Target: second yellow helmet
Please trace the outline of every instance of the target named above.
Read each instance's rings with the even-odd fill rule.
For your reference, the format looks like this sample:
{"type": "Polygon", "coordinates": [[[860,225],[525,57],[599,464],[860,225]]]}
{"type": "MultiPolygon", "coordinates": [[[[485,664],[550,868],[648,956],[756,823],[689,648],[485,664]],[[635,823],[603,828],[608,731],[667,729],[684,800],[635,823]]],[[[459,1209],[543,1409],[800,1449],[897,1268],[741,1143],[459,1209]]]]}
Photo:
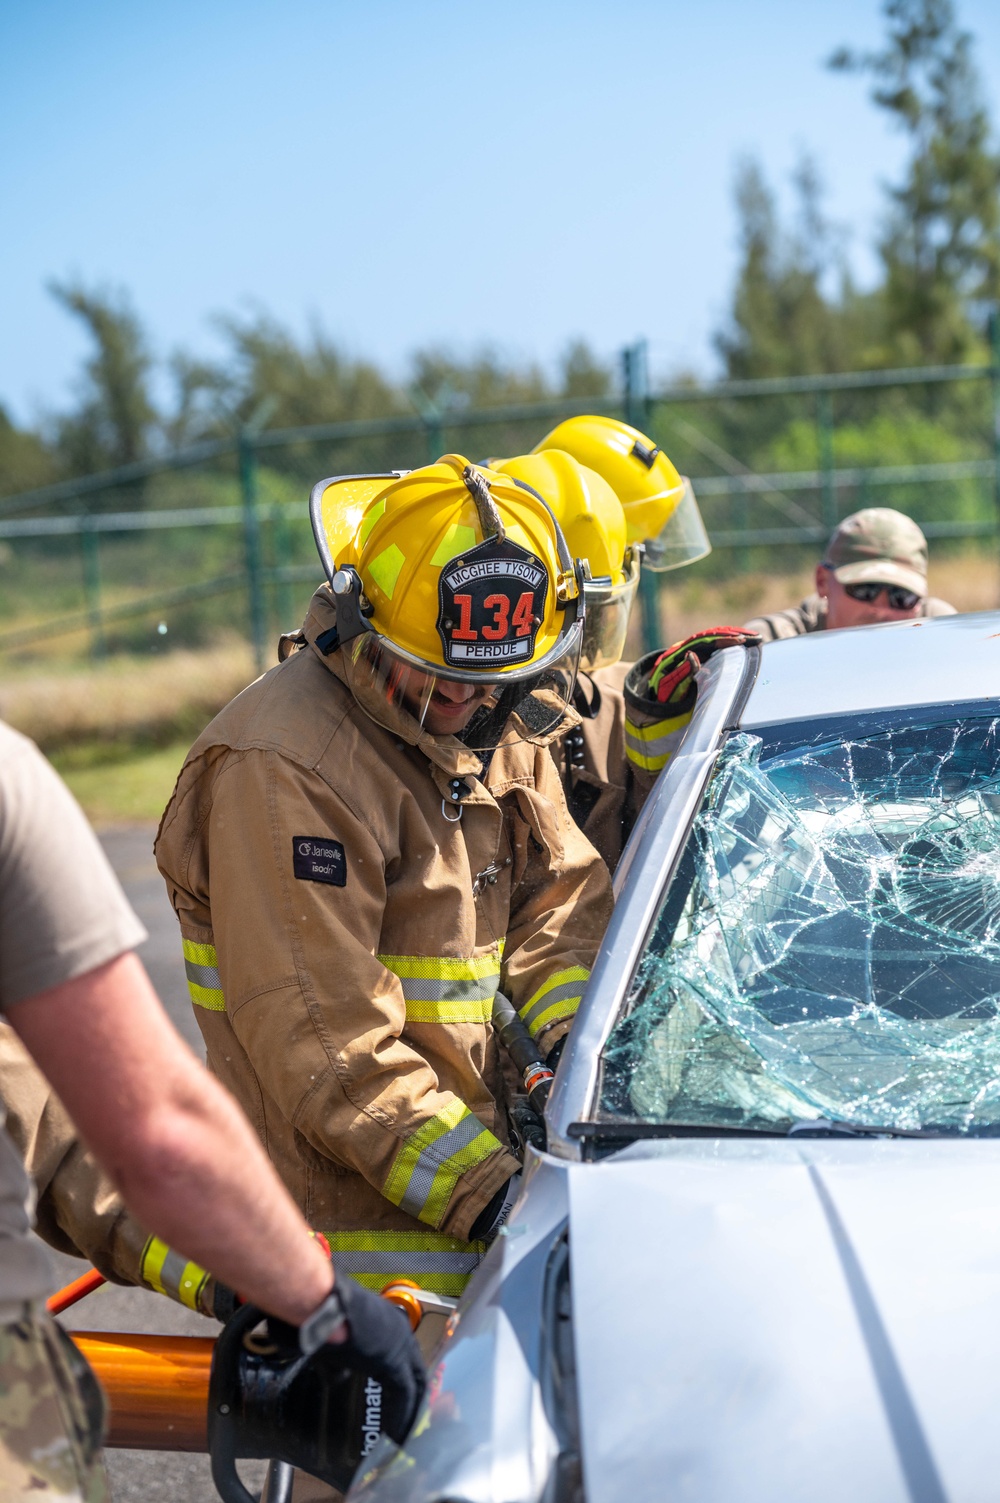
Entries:
{"type": "Polygon", "coordinates": [[[605,479],[621,502],[626,516],[629,542],[644,544],[646,565],[659,571],[677,568],[709,554],[711,547],[690,481],[679,474],[669,457],[648,437],[622,421],[599,415],[581,415],[564,420],[534,447],[533,454],[558,448],[605,479]]]}
{"type": "Polygon", "coordinates": [[[585,580],[586,613],[580,667],[589,672],[617,662],[623,653],[629,617],[639,579],[639,550],[627,540],[627,522],[622,504],[606,480],[562,450],[553,449],[491,462],[496,471],[515,478],[544,497],[553,510],[573,558],[586,559],[590,577],[585,580]]]}

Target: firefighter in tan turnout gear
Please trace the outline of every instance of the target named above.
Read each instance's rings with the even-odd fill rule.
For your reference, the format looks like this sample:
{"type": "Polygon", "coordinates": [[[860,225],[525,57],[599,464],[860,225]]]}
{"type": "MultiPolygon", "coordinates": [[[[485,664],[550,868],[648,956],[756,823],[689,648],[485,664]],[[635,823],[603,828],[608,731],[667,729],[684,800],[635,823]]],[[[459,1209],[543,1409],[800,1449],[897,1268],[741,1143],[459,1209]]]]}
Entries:
{"type": "Polygon", "coordinates": [[[577,479],[559,488],[561,509],[557,514],[572,552],[589,560],[590,578],[586,581],[587,611],[581,667],[573,702],[581,719],[552,745],[571,813],[613,872],[640,809],[690,717],[693,700],[664,708],[637,694],[626,697],[624,686],[631,665],[620,663],[641,566],[660,572],[678,568],[705,556],[711,549],[691,485],[650,438],[624,422],[595,414],[566,419],[541,440],[531,454],[497,463],[499,468],[526,483],[541,485],[546,474],[573,465],[577,479]]]}
{"type": "Polygon", "coordinates": [[[191,993],[212,1067],[244,1105],[281,1175],[314,1227],[328,1236],[339,1266],[375,1289],[403,1275],[438,1293],[459,1294],[505,1212],[520,1165],[510,1146],[492,1008],[500,988],[546,1055],[569,1029],[611,910],[606,866],[569,817],[549,746],[574,718],[570,706],[584,629],[583,567],[575,562],[555,519],[560,501],[452,455],[410,474],[327,480],[313,490],[312,520],[330,583],[317,590],[302,631],[285,642],[285,660],[237,697],[203,733],[187,758],[157,837],[157,858],[180,922],[191,993]]]}

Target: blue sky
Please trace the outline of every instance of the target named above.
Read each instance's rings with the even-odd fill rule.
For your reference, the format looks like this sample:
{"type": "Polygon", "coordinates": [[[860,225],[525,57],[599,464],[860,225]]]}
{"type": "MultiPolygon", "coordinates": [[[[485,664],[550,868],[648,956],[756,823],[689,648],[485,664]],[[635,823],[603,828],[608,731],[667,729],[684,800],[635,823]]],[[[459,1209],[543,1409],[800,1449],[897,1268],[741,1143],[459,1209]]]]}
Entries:
{"type": "MultiPolygon", "coordinates": [[[[851,254],[862,280],[873,274],[869,245],[880,209],[879,182],[898,172],[904,145],[867,101],[865,82],[825,72],[821,62],[838,43],[875,44],[881,33],[878,0],[701,0],[699,6],[670,0],[507,0],[501,5],[472,0],[172,0],[158,7],[113,0],[0,0],[0,197],[4,250],[0,302],[0,401],[20,419],[68,402],[86,340],[44,290],[47,279],[71,277],[128,288],[162,357],[179,345],[209,353],[218,348],[210,315],[262,306],[302,332],[316,318],[349,349],[402,374],[413,348],[435,342],[463,351],[491,341],[513,356],[551,362],[575,334],[607,354],[641,334],[649,337],[655,371],[713,370],[711,334],[725,313],[735,265],[732,171],[741,154],[754,153],[782,186],[802,147],[814,151],[829,191],[828,212],[851,227],[851,254]]],[[[973,32],[993,114],[1000,117],[1000,7],[995,0],[959,0],[960,18],[973,32]]]]}

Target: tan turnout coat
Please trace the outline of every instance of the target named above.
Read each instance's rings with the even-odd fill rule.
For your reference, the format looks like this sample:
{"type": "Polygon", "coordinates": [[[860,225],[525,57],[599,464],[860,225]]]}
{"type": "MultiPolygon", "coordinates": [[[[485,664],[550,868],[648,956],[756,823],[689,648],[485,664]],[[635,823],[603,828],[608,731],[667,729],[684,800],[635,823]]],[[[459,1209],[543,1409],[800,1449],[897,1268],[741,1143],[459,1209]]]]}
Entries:
{"type": "Polygon", "coordinates": [[[333,598],[325,586],[313,598],[302,647],[238,696],[208,727],[190,752],[161,825],[155,852],[180,922],[191,992],[212,1068],[242,1102],[280,1174],[313,1226],[328,1235],[344,1267],[375,1287],[404,1273],[441,1292],[459,1291],[483,1249],[467,1241],[473,1222],[519,1165],[508,1148],[500,1063],[489,1016],[498,985],[509,995],[545,1052],[569,1027],[610,913],[610,887],[604,864],[570,819],[548,747],[524,742],[498,750],[482,783],[479,759],[453,737],[431,738],[405,713],[381,708],[381,725],[362,709],[348,684],[350,650],[321,651],[336,620],[333,598]]]}
{"type": "Polygon", "coordinates": [[[563,786],[571,815],[613,874],[638,816],[668,755],[655,759],[645,754],[648,750],[637,738],[645,733],[633,726],[627,717],[622,685],[632,663],[624,662],[588,675],[581,675],[576,703],[585,700],[579,724],[571,726],[553,743],[552,751],[563,786]]]}
{"type": "Polygon", "coordinates": [[[148,1236],[127,1211],[116,1189],[79,1139],[75,1127],[52,1088],[8,1024],[0,1022],[0,1095],[7,1111],[6,1129],[20,1153],[36,1190],[35,1227],[45,1241],[60,1252],[87,1258],[110,1280],[128,1284],[143,1284],[142,1257],[148,1236]]]}

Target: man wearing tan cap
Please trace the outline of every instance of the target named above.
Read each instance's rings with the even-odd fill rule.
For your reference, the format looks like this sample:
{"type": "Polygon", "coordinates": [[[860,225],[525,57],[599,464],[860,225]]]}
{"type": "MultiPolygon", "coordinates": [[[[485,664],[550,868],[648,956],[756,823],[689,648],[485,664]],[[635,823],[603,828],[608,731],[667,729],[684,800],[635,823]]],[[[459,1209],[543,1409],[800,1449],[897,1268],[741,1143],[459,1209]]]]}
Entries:
{"type": "Polygon", "coordinates": [[[816,631],[955,614],[954,606],[928,595],[927,578],[928,553],[926,539],[918,525],[901,512],[888,508],[867,508],[844,519],[833,532],[816,573],[816,592],[796,607],[747,621],[743,630],[756,632],[766,641],[789,638],[816,631]]]}

